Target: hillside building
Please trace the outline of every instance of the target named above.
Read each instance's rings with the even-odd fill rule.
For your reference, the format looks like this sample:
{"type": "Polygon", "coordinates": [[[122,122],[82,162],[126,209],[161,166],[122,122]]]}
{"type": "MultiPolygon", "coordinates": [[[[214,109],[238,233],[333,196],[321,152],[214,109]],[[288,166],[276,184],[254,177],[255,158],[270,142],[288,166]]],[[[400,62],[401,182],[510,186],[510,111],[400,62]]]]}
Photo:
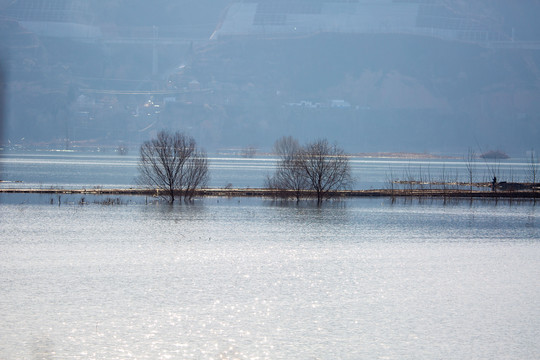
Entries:
{"type": "Polygon", "coordinates": [[[42,37],[63,38],[69,38],[85,40],[97,39],[102,35],[99,27],[93,25],[88,0],[15,0],[0,12],[0,16],[9,19],[17,21],[22,27],[35,34],[42,37]]]}
{"type": "Polygon", "coordinates": [[[464,16],[451,7],[451,1],[433,0],[245,0],[245,1],[233,3],[228,10],[227,15],[211,37],[215,39],[230,36],[252,35],[270,37],[298,37],[321,33],[371,34],[375,33],[390,34],[404,34],[430,36],[450,40],[477,42],[492,41],[500,35],[490,31],[489,26],[476,19],[464,16]]]}

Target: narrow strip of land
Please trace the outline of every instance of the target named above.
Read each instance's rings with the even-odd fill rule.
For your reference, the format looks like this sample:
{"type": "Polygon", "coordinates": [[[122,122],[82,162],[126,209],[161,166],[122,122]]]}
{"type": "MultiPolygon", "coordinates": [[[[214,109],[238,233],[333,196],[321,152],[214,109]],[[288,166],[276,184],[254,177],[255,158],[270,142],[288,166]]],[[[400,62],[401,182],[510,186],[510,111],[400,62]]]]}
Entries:
{"type": "MultiPolygon", "coordinates": [[[[530,190],[502,190],[494,191],[451,189],[373,189],[369,190],[347,190],[335,191],[329,194],[332,198],[375,197],[432,197],[455,198],[500,198],[533,199],[540,198],[540,191],[530,190]]],[[[54,188],[44,189],[7,188],[0,189],[0,193],[39,194],[59,194],[102,195],[119,196],[126,195],[149,196],[155,197],[166,196],[165,192],[155,189],[132,188],[126,189],[70,189],[54,188]]],[[[288,192],[284,190],[279,190],[259,188],[207,188],[196,190],[193,195],[196,197],[254,197],[279,198],[294,197],[293,192],[288,192]]],[[[305,191],[305,197],[310,197],[311,192],[305,191]]]]}

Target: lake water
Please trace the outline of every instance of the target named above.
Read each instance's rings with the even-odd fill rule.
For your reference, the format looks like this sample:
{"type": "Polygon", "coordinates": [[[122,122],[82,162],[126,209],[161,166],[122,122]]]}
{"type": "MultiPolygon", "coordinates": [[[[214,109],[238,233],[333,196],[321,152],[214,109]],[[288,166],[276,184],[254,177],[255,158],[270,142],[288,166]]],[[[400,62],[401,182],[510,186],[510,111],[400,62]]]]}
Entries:
{"type": "MultiPolygon", "coordinates": [[[[252,198],[200,198],[192,204],[147,204],[139,198],[122,197],[120,205],[102,205],[103,197],[85,197],[86,205],[79,205],[80,196],[58,198],[45,195],[0,195],[0,359],[483,359],[540,359],[540,215],[537,203],[493,202],[390,201],[386,199],[353,199],[326,203],[320,208],[309,202],[291,203],[252,198]]],[[[87,167],[107,173],[123,166],[107,158],[91,166],[80,159],[67,166],[65,157],[54,161],[61,168],[81,171],[73,177],[45,172],[34,181],[48,187],[50,183],[79,185],[78,179],[102,179],[87,167]]],[[[123,184],[113,177],[109,182],[84,182],[90,186],[123,184]]],[[[7,164],[9,168],[32,167],[32,161],[7,164]]],[[[268,166],[251,171],[252,179],[259,178],[268,166]]],[[[226,170],[247,159],[221,163],[226,170]]],[[[20,177],[29,180],[31,175],[22,170],[20,177]]],[[[226,175],[220,181],[232,182],[226,175]]]]}
{"type": "MultiPolygon", "coordinates": [[[[138,157],[134,155],[123,156],[112,154],[81,152],[52,152],[36,152],[4,153],[0,155],[0,173],[1,187],[48,188],[52,187],[73,188],[90,188],[94,187],[115,188],[125,188],[136,187],[138,171],[137,167],[138,157]]],[[[437,159],[423,160],[360,158],[351,158],[350,162],[356,189],[384,188],[389,186],[388,181],[392,179],[407,180],[411,177],[417,180],[422,179],[469,182],[466,164],[462,159],[437,159]]],[[[272,157],[243,158],[239,157],[209,156],[210,178],[209,187],[224,187],[230,184],[234,187],[263,187],[266,176],[272,174],[275,167],[276,159],[272,157]]],[[[494,173],[500,181],[529,181],[529,163],[527,159],[514,159],[487,163],[479,159],[474,163],[473,182],[491,182],[494,173]]]]}

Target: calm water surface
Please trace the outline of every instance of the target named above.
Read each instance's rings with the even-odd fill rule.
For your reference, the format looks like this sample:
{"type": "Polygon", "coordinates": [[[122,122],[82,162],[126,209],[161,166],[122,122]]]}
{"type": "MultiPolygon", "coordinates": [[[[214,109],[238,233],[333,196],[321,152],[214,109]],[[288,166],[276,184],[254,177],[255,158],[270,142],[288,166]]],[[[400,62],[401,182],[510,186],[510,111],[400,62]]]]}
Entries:
{"type": "MultiPolygon", "coordinates": [[[[277,203],[260,199],[207,198],[188,205],[146,204],[146,197],[121,197],[121,205],[100,205],[108,198],[87,196],[69,196],[0,194],[0,359],[415,359],[540,359],[540,216],[535,203],[479,202],[400,202],[393,204],[385,199],[355,199],[327,203],[320,209],[309,203],[277,203]]],[[[17,153],[0,157],[2,187],[134,187],[137,174],[137,157],[83,153],[17,153]]],[[[386,187],[388,178],[405,178],[410,174],[467,181],[464,162],[455,160],[417,161],[377,159],[351,159],[357,189],[386,187]]],[[[210,158],[211,186],[260,187],[275,165],[273,158],[210,158]]],[[[489,165],[505,181],[526,179],[527,162],[513,161],[489,165]]],[[[489,181],[488,164],[477,163],[475,181],[489,181]]]]}
{"type": "Polygon", "coordinates": [[[87,205],[49,203],[46,197],[2,196],[0,206],[0,359],[339,359],[532,359],[540,357],[540,216],[537,206],[530,203],[521,204],[468,202],[443,205],[439,202],[391,204],[385,200],[352,199],[318,208],[304,202],[300,205],[268,202],[260,199],[208,198],[189,205],[140,204],[105,206],[90,198],[87,205]]]}
{"type": "MultiPolygon", "coordinates": [[[[0,154],[0,173],[1,187],[32,188],[48,188],[52,187],[73,188],[91,188],[95,187],[114,188],[128,188],[137,186],[137,155],[120,156],[115,154],[83,152],[52,152],[24,152],[0,154]]],[[[416,180],[426,180],[451,182],[455,181],[468,182],[469,178],[465,161],[458,159],[439,159],[417,160],[397,159],[351,158],[350,163],[356,189],[384,188],[389,186],[389,180],[408,180],[412,177],[416,180]]],[[[209,187],[224,187],[228,185],[235,187],[263,187],[267,175],[272,174],[275,168],[276,159],[272,157],[259,157],[253,158],[209,156],[210,178],[209,187]]],[[[530,181],[528,159],[513,159],[497,162],[486,162],[479,160],[473,164],[473,182],[491,182],[494,173],[500,181],[530,181]]]]}

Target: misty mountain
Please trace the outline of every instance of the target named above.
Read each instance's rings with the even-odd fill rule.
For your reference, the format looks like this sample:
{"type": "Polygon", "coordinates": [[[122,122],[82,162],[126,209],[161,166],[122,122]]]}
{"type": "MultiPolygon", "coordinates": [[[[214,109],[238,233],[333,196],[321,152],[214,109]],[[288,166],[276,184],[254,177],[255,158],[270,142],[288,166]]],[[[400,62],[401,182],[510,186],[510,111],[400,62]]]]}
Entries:
{"type": "Polygon", "coordinates": [[[509,144],[528,143],[529,149],[538,139],[539,110],[538,95],[538,52],[520,51],[496,51],[466,44],[441,42],[437,40],[407,36],[385,35],[344,35],[323,34],[307,38],[284,40],[230,39],[209,50],[193,69],[201,79],[228,85],[234,92],[242,93],[241,97],[234,100],[237,112],[255,121],[245,121],[249,131],[272,134],[278,131],[308,138],[331,135],[353,149],[374,151],[380,147],[391,150],[426,151],[433,149],[456,151],[461,147],[475,146],[478,141],[484,146],[505,147],[509,144]],[[329,105],[332,99],[343,99],[351,106],[344,108],[334,108],[329,105]]]}
{"type": "Polygon", "coordinates": [[[254,146],[268,151],[276,138],[290,134],[304,141],[324,136],[353,152],[390,151],[465,152],[469,146],[500,150],[519,155],[540,143],[539,63],[540,35],[536,19],[540,12],[540,1],[512,3],[504,1],[369,1],[275,0],[238,2],[209,0],[196,2],[124,0],[87,2],[66,0],[53,2],[71,29],[71,37],[50,33],[43,35],[30,23],[41,16],[58,25],[51,12],[40,11],[40,1],[0,2],[0,35],[4,66],[8,74],[8,105],[6,135],[11,141],[44,146],[114,146],[121,142],[136,145],[162,128],[187,131],[208,149],[254,146]],[[79,21],[82,8],[87,16],[79,21]]]}

